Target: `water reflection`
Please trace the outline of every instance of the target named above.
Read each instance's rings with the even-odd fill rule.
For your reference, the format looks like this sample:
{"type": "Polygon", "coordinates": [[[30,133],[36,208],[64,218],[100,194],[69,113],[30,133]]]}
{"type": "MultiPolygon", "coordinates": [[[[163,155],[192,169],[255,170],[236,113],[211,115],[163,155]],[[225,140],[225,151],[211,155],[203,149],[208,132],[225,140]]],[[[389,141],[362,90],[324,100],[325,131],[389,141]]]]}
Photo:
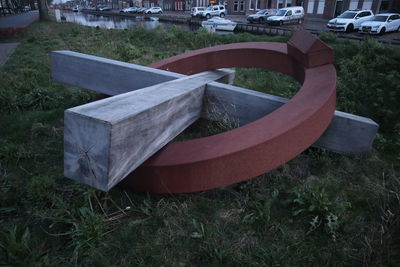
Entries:
{"type": "Polygon", "coordinates": [[[186,30],[196,30],[200,27],[196,26],[190,26],[186,24],[178,24],[166,22],[153,21],[145,20],[144,17],[128,18],[130,19],[110,16],[100,16],[78,12],[65,12],[62,14],[66,17],[66,21],[69,22],[81,25],[94,27],[98,27],[110,29],[127,29],[131,28],[142,27],[148,29],[154,29],[160,26],[166,29],[177,26],[186,30]]]}

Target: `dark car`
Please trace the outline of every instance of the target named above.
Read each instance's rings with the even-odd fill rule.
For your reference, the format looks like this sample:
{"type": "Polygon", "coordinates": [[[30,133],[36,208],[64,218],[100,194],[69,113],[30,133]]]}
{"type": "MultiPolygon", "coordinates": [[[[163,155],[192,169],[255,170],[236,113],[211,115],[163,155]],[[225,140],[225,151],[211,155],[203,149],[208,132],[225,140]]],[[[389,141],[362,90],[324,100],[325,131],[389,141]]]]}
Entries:
{"type": "Polygon", "coordinates": [[[272,16],[276,14],[276,10],[274,9],[264,9],[257,12],[258,13],[252,14],[247,16],[247,21],[251,23],[255,22],[260,23],[266,22],[267,21],[267,17],[272,16]]]}
{"type": "Polygon", "coordinates": [[[141,14],[145,14],[145,10],[146,12],[147,8],[139,8],[137,11],[137,13],[141,14]]]}

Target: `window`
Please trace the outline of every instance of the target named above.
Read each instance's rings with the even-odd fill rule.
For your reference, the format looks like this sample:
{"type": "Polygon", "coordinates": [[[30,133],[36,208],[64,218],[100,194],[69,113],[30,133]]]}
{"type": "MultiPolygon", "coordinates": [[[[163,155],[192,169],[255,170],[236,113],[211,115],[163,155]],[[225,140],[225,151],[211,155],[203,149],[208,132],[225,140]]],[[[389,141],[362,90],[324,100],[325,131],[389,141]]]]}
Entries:
{"type": "Polygon", "coordinates": [[[292,15],[292,11],[290,9],[286,14],[285,16],[291,16],[292,15]]]}
{"type": "Polygon", "coordinates": [[[353,10],[357,9],[359,0],[352,0],[350,1],[349,10],[353,10]]]}
{"type": "Polygon", "coordinates": [[[381,2],[380,11],[387,11],[389,8],[389,0],[382,0],[381,2]]]}
{"type": "Polygon", "coordinates": [[[363,12],[358,16],[360,17],[364,17],[369,16],[372,14],[370,12],[366,11],[367,12],[363,12]]]}
{"type": "Polygon", "coordinates": [[[292,5],[292,0],[287,0],[286,3],[286,7],[291,7],[292,5]]]}
{"type": "Polygon", "coordinates": [[[234,1],[234,9],[233,7],[234,11],[234,12],[238,12],[239,10],[239,6],[238,1],[234,1]]]}
{"type": "Polygon", "coordinates": [[[363,4],[362,9],[365,9],[370,10],[372,6],[372,0],[364,0],[363,4]]]}
{"type": "Polygon", "coordinates": [[[243,12],[244,11],[245,3],[244,1],[240,1],[240,11],[243,12]]]}
{"type": "Polygon", "coordinates": [[[278,8],[283,8],[283,0],[278,0],[277,7],[278,8]]]}
{"type": "Polygon", "coordinates": [[[309,0],[307,9],[307,13],[312,14],[314,9],[314,0],[309,0]]]}
{"type": "Polygon", "coordinates": [[[318,4],[317,14],[322,14],[324,13],[325,5],[325,0],[320,0],[318,4]]]}
{"type": "Polygon", "coordinates": [[[249,0],[250,4],[249,2],[249,9],[252,10],[255,8],[258,9],[260,9],[260,1],[258,0],[249,0]]]}

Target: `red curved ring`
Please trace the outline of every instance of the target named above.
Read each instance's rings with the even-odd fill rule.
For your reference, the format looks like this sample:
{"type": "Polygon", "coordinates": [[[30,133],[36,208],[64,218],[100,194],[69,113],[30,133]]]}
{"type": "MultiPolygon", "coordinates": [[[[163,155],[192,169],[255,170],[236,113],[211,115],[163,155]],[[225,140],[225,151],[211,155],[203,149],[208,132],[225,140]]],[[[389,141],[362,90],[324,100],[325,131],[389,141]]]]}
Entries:
{"type": "Polygon", "coordinates": [[[127,178],[124,184],[139,191],[162,193],[171,193],[190,192],[210,189],[228,185],[243,181],[262,174],[277,167],[293,158],[309,147],[319,138],[329,125],[335,109],[336,97],[336,72],[332,64],[328,64],[312,68],[308,68],[288,55],[288,49],[286,44],[278,43],[261,43],[257,42],[222,45],[193,51],[154,63],[151,67],[187,74],[227,67],[259,67],[284,73],[293,77],[302,83],[301,89],[288,103],[264,117],[246,125],[233,130],[212,136],[187,141],[170,143],[144,163],[127,178]]]}

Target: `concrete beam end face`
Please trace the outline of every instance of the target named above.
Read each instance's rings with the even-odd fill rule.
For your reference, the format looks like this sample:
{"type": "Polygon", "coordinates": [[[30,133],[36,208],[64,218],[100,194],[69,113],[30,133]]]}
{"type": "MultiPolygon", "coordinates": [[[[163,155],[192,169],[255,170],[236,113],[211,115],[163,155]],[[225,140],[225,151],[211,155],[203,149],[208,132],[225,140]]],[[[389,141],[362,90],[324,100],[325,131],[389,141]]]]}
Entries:
{"type": "Polygon", "coordinates": [[[109,153],[110,143],[111,125],[104,122],[97,121],[67,109],[64,114],[64,176],[76,181],[81,182],[104,191],[109,191],[108,179],[109,165],[107,154],[109,153]]]}
{"type": "Polygon", "coordinates": [[[365,154],[370,151],[379,128],[377,123],[370,119],[338,111],[336,111],[333,119],[327,130],[324,133],[314,145],[316,147],[327,149],[336,153],[352,155],[359,154],[365,154]]]}

